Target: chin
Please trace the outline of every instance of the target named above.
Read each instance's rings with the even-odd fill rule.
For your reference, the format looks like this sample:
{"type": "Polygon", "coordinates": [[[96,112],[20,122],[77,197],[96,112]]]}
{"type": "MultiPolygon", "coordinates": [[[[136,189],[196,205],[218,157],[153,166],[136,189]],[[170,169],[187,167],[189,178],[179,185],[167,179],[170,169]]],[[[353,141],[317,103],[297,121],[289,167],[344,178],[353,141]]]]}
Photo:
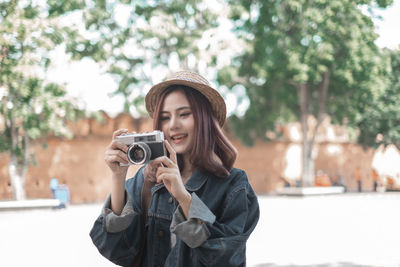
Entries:
{"type": "Polygon", "coordinates": [[[173,147],[176,153],[179,154],[185,154],[187,152],[186,149],[181,149],[173,147]]]}
{"type": "Polygon", "coordinates": [[[173,145],[174,146],[172,146],[176,153],[179,154],[184,154],[188,152],[188,149],[185,147],[173,145]]]}

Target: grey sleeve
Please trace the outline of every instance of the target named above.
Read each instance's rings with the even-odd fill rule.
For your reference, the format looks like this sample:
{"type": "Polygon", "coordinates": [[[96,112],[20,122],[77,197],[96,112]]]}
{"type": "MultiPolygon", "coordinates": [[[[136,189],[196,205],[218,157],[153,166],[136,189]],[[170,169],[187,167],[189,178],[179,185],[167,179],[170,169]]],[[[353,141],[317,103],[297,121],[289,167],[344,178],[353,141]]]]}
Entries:
{"type": "Polygon", "coordinates": [[[128,196],[127,198],[127,194],[125,191],[125,195],[127,199],[126,203],[120,215],[116,215],[111,209],[111,195],[108,196],[104,204],[102,212],[104,217],[104,222],[103,226],[105,231],[111,233],[115,233],[120,232],[128,228],[128,227],[132,222],[134,216],[134,212],[132,202],[128,196]]]}
{"type": "Polygon", "coordinates": [[[191,193],[192,198],[188,216],[189,218],[186,220],[180,206],[177,207],[173,215],[172,221],[170,227],[171,232],[188,245],[189,247],[194,248],[198,247],[206,241],[211,234],[207,228],[206,224],[214,224],[216,217],[195,193],[191,193]]]}

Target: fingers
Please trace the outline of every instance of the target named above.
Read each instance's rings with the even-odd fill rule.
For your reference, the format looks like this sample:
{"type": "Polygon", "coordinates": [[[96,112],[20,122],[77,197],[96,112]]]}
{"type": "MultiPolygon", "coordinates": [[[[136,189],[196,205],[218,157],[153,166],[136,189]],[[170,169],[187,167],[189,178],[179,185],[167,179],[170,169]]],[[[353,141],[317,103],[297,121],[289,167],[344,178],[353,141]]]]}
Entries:
{"type": "Polygon", "coordinates": [[[158,167],[156,172],[156,176],[159,176],[165,173],[169,173],[172,174],[177,175],[179,174],[179,170],[175,169],[175,168],[159,167],[158,167]]]}
{"type": "Polygon", "coordinates": [[[128,132],[128,129],[121,129],[114,131],[112,138],[113,139],[115,139],[117,135],[118,136],[124,134],[128,132]]]}
{"type": "Polygon", "coordinates": [[[128,148],[125,144],[117,140],[116,139],[117,136],[127,133],[129,131],[126,129],[120,129],[116,131],[114,131],[112,139],[113,139],[108,148],[113,150],[117,149],[121,150],[126,153],[128,148]]]}
{"type": "Polygon", "coordinates": [[[170,158],[176,165],[177,163],[177,156],[175,151],[172,146],[171,146],[167,140],[164,140],[164,143],[166,147],[170,154],[170,158]]]}
{"type": "Polygon", "coordinates": [[[156,182],[156,176],[157,168],[161,166],[162,166],[162,164],[156,165],[158,164],[153,162],[155,161],[152,161],[147,164],[143,172],[145,178],[150,181],[155,182],[156,182]]]}
{"type": "Polygon", "coordinates": [[[110,149],[115,150],[120,150],[126,153],[128,149],[128,146],[121,142],[117,140],[113,140],[110,144],[109,147],[110,149]]]}
{"type": "Polygon", "coordinates": [[[129,131],[126,129],[120,129],[116,131],[115,131],[112,136],[112,140],[106,149],[104,159],[106,163],[114,174],[120,174],[127,171],[129,164],[129,162],[126,154],[128,147],[120,141],[115,138],[118,136],[126,133],[129,131]],[[121,166],[121,164],[125,164],[125,166],[121,166]]]}
{"type": "Polygon", "coordinates": [[[161,164],[157,162],[156,163],[153,159],[153,161],[150,161],[148,164],[148,166],[152,168],[154,170],[156,170],[160,165],[161,167],[161,164]]]}
{"type": "Polygon", "coordinates": [[[105,157],[105,161],[108,163],[112,163],[112,164],[116,163],[129,164],[129,162],[121,157],[117,155],[113,156],[107,156],[105,157]]]}
{"type": "Polygon", "coordinates": [[[166,178],[165,175],[165,174],[157,176],[156,177],[156,182],[159,183],[163,183],[165,178],[166,178]]]}
{"type": "Polygon", "coordinates": [[[175,163],[169,158],[165,156],[161,156],[163,157],[159,157],[155,159],[154,159],[153,163],[157,164],[158,167],[161,164],[166,167],[169,168],[177,168],[177,164],[175,163]]]}
{"type": "MultiPolygon", "coordinates": [[[[157,179],[157,183],[164,183],[164,185],[166,181],[172,182],[173,178],[174,180],[175,175],[172,173],[163,173],[159,175],[158,175],[156,179],[157,179]]],[[[170,190],[169,188],[168,190],[170,190]]]]}
{"type": "Polygon", "coordinates": [[[149,174],[156,175],[157,169],[162,166],[164,166],[160,163],[158,163],[156,162],[152,161],[147,164],[145,169],[149,174]]]}
{"type": "Polygon", "coordinates": [[[129,163],[127,157],[126,153],[125,153],[120,150],[109,150],[106,152],[105,159],[108,162],[116,162],[128,164],[129,163]]]}

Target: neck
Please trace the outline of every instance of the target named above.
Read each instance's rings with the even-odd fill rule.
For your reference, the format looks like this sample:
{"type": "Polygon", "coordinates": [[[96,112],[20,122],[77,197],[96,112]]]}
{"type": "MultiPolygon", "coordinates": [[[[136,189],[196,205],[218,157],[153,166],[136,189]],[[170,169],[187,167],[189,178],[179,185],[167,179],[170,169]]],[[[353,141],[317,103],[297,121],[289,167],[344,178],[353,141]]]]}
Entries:
{"type": "Polygon", "coordinates": [[[193,172],[193,166],[190,161],[188,157],[183,157],[184,165],[184,169],[182,170],[181,175],[183,182],[185,182],[189,179],[193,172]]]}

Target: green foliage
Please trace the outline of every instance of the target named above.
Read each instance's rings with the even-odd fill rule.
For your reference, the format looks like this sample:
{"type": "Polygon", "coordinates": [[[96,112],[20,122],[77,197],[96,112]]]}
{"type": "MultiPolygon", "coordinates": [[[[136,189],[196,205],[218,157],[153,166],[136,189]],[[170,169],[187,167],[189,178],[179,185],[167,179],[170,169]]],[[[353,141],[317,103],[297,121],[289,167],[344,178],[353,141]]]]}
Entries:
{"type": "MultiPolygon", "coordinates": [[[[365,5],[374,5],[372,1],[355,1],[351,0],[339,1],[322,0],[318,1],[297,0],[281,1],[237,1],[231,0],[232,12],[231,17],[236,26],[236,34],[248,43],[247,51],[236,59],[235,71],[224,71],[219,73],[236,72],[240,78],[233,78],[233,83],[242,83],[246,88],[251,104],[245,115],[240,118],[232,118],[239,135],[249,143],[256,138],[264,138],[266,130],[274,130],[277,123],[299,120],[302,115],[300,107],[300,87],[307,87],[307,113],[319,117],[321,112],[330,115],[334,122],[355,124],[373,96],[375,91],[383,91],[385,87],[385,74],[387,70],[387,64],[381,64],[381,53],[374,43],[377,37],[371,17],[362,12],[360,6],[365,5]],[[328,85],[325,100],[322,94],[324,84],[328,85]],[[250,128],[257,129],[253,132],[246,130],[250,128]]],[[[392,1],[379,1],[379,5],[384,7],[392,1]]],[[[220,75],[219,81],[225,82],[227,78],[220,75]]]]}
{"type": "Polygon", "coordinates": [[[17,158],[19,169],[25,169],[30,160],[28,151],[30,141],[39,139],[51,135],[72,137],[71,133],[65,126],[66,120],[73,120],[82,113],[77,108],[73,101],[66,96],[66,91],[62,86],[46,81],[46,72],[51,62],[50,52],[68,38],[67,32],[56,17],[78,7],[79,1],[63,1],[64,5],[59,5],[57,1],[50,1],[40,4],[30,1],[4,1],[0,5],[0,63],[0,152],[7,152],[13,157],[17,158]]]}
{"type": "Polygon", "coordinates": [[[83,9],[86,5],[85,2],[87,1],[83,0],[71,0],[65,1],[51,0],[47,0],[47,4],[48,14],[49,17],[55,17],[64,15],[66,13],[74,11],[83,9]]]}
{"type": "Polygon", "coordinates": [[[391,70],[389,74],[389,83],[385,91],[377,91],[372,100],[366,105],[365,110],[361,115],[357,125],[360,130],[359,143],[365,146],[371,146],[376,147],[382,144],[384,145],[393,144],[400,148],[400,79],[400,50],[394,51],[386,50],[387,57],[391,67],[391,70]]]}
{"type": "Polygon", "coordinates": [[[111,95],[122,95],[125,99],[124,111],[142,115],[147,114],[143,105],[143,97],[147,92],[154,80],[164,78],[173,67],[171,61],[177,62],[179,68],[192,69],[198,70],[201,60],[207,65],[212,65],[213,56],[217,57],[219,51],[215,50],[211,53],[209,43],[214,39],[204,37],[205,33],[213,34],[212,30],[217,26],[218,14],[209,7],[203,1],[195,0],[180,0],[176,1],[95,1],[82,12],[82,18],[85,24],[85,29],[89,34],[87,38],[71,38],[67,45],[68,51],[72,53],[75,58],[89,57],[104,65],[109,73],[114,77],[118,84],[118,89],[111,95]]]}

